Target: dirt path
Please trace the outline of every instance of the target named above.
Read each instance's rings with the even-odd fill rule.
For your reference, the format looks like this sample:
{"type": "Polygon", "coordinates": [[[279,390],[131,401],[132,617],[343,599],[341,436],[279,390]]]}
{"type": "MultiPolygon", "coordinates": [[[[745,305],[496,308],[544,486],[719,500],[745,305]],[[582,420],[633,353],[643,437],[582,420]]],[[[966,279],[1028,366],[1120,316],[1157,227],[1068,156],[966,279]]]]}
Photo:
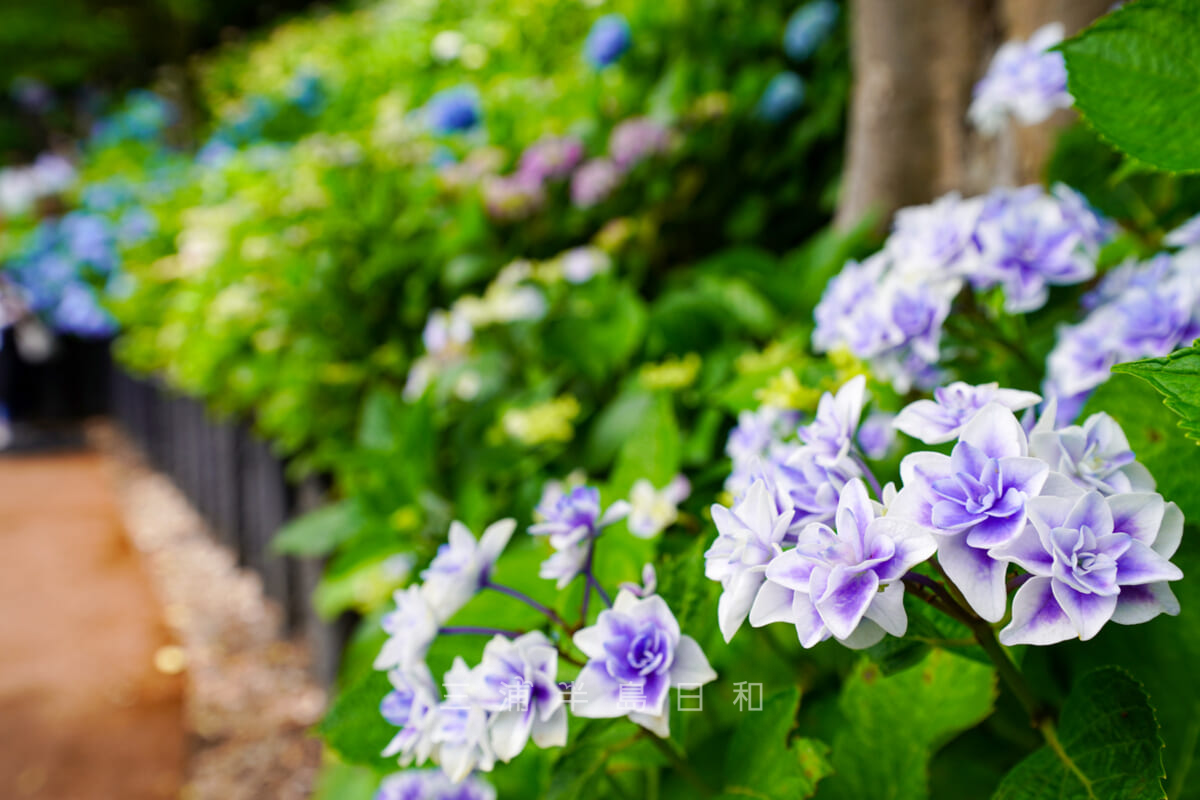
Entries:
{"type": "Polygon", "coordinates": [[[121,529],[109,475],[97,454],[0,458],[0,797],[15,800],[154,800],[177,797],[183,782],[186,749],[182,677],[164,675],[155,665],[156,658],[170,670],[170,638],[149,580],[121,529]]]}

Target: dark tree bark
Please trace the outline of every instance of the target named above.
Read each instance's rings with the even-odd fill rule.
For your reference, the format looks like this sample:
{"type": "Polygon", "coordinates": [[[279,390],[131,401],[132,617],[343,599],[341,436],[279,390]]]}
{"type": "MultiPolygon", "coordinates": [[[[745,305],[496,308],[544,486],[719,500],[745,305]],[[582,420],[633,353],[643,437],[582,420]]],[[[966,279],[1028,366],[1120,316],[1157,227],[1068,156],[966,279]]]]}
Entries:
{"type": "Polygon", "coordinates": [[[973,195],[995,185],[1026,183],[1037,179],[1052,148],[1055,131],[1073,117],[1067,111],[1040,125],[1010,130],[991,140],[973,132],[966,119],[972,88],[985,70],[996,48],[1006,39],[1026,37],[1046,22],[1062,21],[1069,36],[1106,10],[1112,0],[850,0],[854,82],[847,141],[847,153],[837,225],[849,227],[873,213],[882,229],[899,207],[926,202],[952,189],[973,195]]]}

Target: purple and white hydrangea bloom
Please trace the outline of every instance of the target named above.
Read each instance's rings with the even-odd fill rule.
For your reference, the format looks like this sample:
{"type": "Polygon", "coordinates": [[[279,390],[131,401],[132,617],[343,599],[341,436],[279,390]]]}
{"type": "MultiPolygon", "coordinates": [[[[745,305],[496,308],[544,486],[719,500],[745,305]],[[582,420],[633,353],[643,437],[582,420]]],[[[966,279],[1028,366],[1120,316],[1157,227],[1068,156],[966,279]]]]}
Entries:
{"type": "Polygon", "coordinates": [[[1200,244],[1200,213],[1171,231],[1164,237],[1163,242],[1167,247],[1192,247],[1200,244]]]}
{"type": "Polygon", "coordinates": [[[437,692],[427,666],[422,663],[407,669],[392,670],[388,676],[394,688],[381,702],[380,711],[386,722],[401,729],[381,753],[384,758],[399,756],[399,761],[402,766],[428,761],[434,750],[432,735],[434,726],[437,720],[438,706],[437,692]]]}
{"type": "Polygon", "coordinates": [[[1073,638],[1092,639],[1109,620],[1123,624],[1138,624],[1162,613],[1177,614],[1180,606],[1166,582],[1182,578],[1182,572],[1169,561],[1182,536],[1183,519],[1177,508],[1155,493],[1131,493],[1105,497],[1095,490],[1066,496],[1044,496],[1031,499],[1027,507],[1030,524],[1018,538],[993,551],[995,557],[1018,564],[1033,576],[1018,589],[1013,601],[1012,620],[998,635],[1005,645],[1028,644],[1047,645],[1073,638]]]}
{"type": "Polygon", "coordinates": [[[1049,466],[1040,459],[1029,457],[1025,431],[1010,409],[993,402],[977,413],[964,429],[950,456],[931,452],[918,452],[907,456],[901,464],[902,488],[889,508],[889,517],[907,519],[936,535],[939,564],[977,614],[993,623],[1005,615],[1007,596],[1005,581],[1006,563],[994,559],[989,551],[1016,538],[1026,525],[1026,502],[1040,493],[1049,475],[1049,466]]]}
{"type": "Polygon", "coordinates": [[[868,415],[859,428],[856,439],[857,444],[863,455],[870,459],[877,460],[885,458],[891,451],[896,441],[895,426],[894,428],[895,415],[885,412],[875,411],[868,415]]]}
{"type": "Polygon", "coordinates": [[[489,715],[481,705],[473,701],[469,693],[472,682],[472,672],[461,657],[456,657],[450,670],[445,675],[443,681],[447,696],[438,707],[430,738],[435,748],[434,758],[453,782],[460,782],[476,769],[489,771],[493,768],[496,756],[492,749],[489,731],[489,715]]]}
{"type": "Polygon", "coordinates": [[[1051,430],[1048,424],[1038,425],[1030,435],[1030,449],[1032,454],[1046,462],[1053,471],[1045,486],[1047,494],[1066,494],[1074,490],[1096,490],[1104,496],[1134,492],[1153,492],[1156,483],[1147,468],[1138,462],[1120,425],[1108,414],[1100,412],[1090,416],[1083,424],[1051,430]]]}
{"type": "Polygon", "coordinates": [[[661,737],[669,736],[669,692],[672,687],[697,688],[717,678],[699,644],[689,636],[682,634],[677,621],[665,601],[657,595],[640,598],[624,590],[618,595],[612,608],[601,612],[595,624],[574,634],[573,642],[589,659],[573,685],[570,710],[577,716],[588,718],[611,718],[624,716],[661,737]]]}
{"type": "Polygon", "coordinates": [[[648,479],[640,479],[631,486],[629,501],[628,530],[635,536],[645,539],[653,538],[676,522],[679,515],[678,506],[690,496],[691,486],[686,476],[679,474],[661,489],[656,489],[648,479]]]}
{"type": "Polygon", "coordinates": [[[460,521],[453,521],[449,527],[448,541],[442,545],[426,570],[420,573],[424,582],[421,590],[429,607],[440,621],[448,619],[474,597],[486,583],[490,573],[516,528],[516,521],[510,518],[496,522],[486,528],[478,541],[460,521]]]}
{"type": "Polygon", "coordinates": [[[672,141],[671,130],[666,126],[648,117],[631,117],[616,125],[610,135],[608,146],[609,154],[614,164],[622,171],[628,171],[649,157],[666,153],[670,148],[672,141]]]}
{"type": "Polygon", "coordinates": [[[1044,121],[1056,110],[1070,107],[1073,101],[1067,90],[1067,72],[1062,54],[1050,49],[1063,40],[1064,30],[1060,23],[1051,23],[1040,28],[1026,41],[1009,41],[998,49],[985,75],[974,88],[974,95],[967,117],[983,133],[993,135],[1001,131],[1010,115],[1026,126],[1044,121]]]}
{"type": "Polygon", "coordinates": [[[438,632],[438,619],[426,600],[426,596],[416,584],[395,592],[396,610],[384,615],[381,626],[389,636],[375,660],[374,668],[378,670],[389,670],[395,668],[408,669],[424,661],[425,655],[438,632]]]}
{"type": "Polygon", "coordinates": [[[620,499],[601,512],[599,489],[588,486],[578,486],[560,494],[544,493],[542,502],[534,511],[540,521],[528,528],[531,535],[546,537],[556,552],[543,563],[539,575],[544,578],[556,580],[559,588],[563,588],[585,569],[588,550],[605,527],[626,517],[630,511],[628,502],[620,499]]]}
{"type": "Polygon", "coordinates": [[[998,382],[973,386],[960,381],[934,389],[932,400],[926,399],[918,400],[905,407],[896,417],[893,423],[896,429],[929,445],[946,443],[958,438],[967,424],[989,403],[996,403],[1014,412],[1030,408],[1041,402],[1041,397],[1033,393],[999,387],[998,382]]]}
{"type": "Polygon", "coordinates": [[[841,493],[836,516],[836,530],[818,522],[808,525],[798,534],[795,547],[776,556],[765,569],[766,582],[757,594],[749,621],[756,626],[783,621],[795,625],[800,643],[807,648],[831,637],[854,649],[869,647],[881,640],[886,633],[902,637],[908,628],[903,602],[903,577],[910,569],[932,556],[937,546],[932,536],[918,525],[889,513],[882,517],[882,506],[871,500],[861,479],[852,480],[841,493]]]}
{"type": "Polygon", "coordinates": [[[800,440],[816,454],[818,463],[824,466],[833,466],[844,460],[851,453],[865,402],[866,377],[858,374],[841,386],[835,395],[826,393],[820,398],[817,411],[812,422],[799,428],[798,433],[800,440]]]}
{"type": "Polygon", "coordinates": [[[541,748],[561,746],[567,742],[567,715],[563,694],[557,683],[558,652],[553,643],[540,631],[532,631],[512,639],[497,635],[485,646],[481,662],[472,672],[470,697],[490,714],[490,744],[497,759],[507,762],[522,752],[530,738],[541,748]]]}
{"type": "Polygon", "coordinates": [[[817,452],[806,446],[792,449],[782,461],[772,459],[763,465],[771,470],[763,476],[775,489],[777,506],[782,510],[791,509],[792,515],[788,533],[793,534],[805,525],[815,522],[828,523],[834,519],[841,491],[849,481],[862,475],[861,467],[848,456],[828,466],[817,452]]]}
{"type": "Polygon", "coordinates": [[[472,776],[460,783],[452,782],[441,770],[431,769],[413,769],[391,775],[383,780],[373,800],[496,800],[496,791],[492,785],[476,776],[472,776]]]}
{"type": "Polygon", "coordinates": [[[775,461],[778,454],[784,457],[791,451],[784,444],[784,440],[795,432],[800,416],[799,412],[765,405],[754,411],[744,410],[739,413],[737,425],[730,431],[725,450],[732,462],[733,468],[725,483],[725,489],[736,495],[740,495],[761,471],[763,462],[768,460],[775,461]]]}
{"type": "Polygon", "coordinates": [[[765,480],[755,480],[741,499],[730,508],[715,504],[710,508],[719,536],[706,553],[705,575],[708,579],[721,582],[723,589],[718,605],[718,622],[723,636],[728,643],[746,619],[765,580],[766,567],[781,551],[794,516],[791,506],[779,509],[772,491],[765,480]]]}

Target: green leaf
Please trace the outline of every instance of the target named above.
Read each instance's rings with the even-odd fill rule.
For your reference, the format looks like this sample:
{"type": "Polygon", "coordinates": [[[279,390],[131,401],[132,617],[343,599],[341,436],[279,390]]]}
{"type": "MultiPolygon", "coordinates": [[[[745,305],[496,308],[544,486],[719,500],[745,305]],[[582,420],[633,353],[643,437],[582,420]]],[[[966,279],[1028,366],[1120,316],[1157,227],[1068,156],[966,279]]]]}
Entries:
{"type": "Polygon", "coordinates": [[[798,738],[788,743],[800,701],[799,693],[795,686],[772,695],[763,702],[761,710],[748,711],[731,740],[726,761],[726,785],[724,791],[727,796],[761,798],[765,800],[795,800],[812,796],[819,782],[831,773],[832,767],[828,759],[828,747],[817,740],[798,738]]]}
{"type": "Polygon", "coordinates": [[[651,405],[633,428],[631,435],[619,452],[610,483],[614,497],[625,497],[634,483],[641,478],[647,478],[657,488],[662,488],[679,472],[682,456],[682,446],[681,435],[675,415],[672,397],[668,393],[658,392],[651,405]]]}
{"type": "Polygon", "coordinates": [[[1165,357],[1145,359],[1138,361],[1115,365],[1112,371],[1134,375],[1148,382],[1165,397],[1164,404],[1182,418],[1179,423],[1190,438],[1200,441],[1200,348],[1194,346],[1178,350],[1165,357]]]}
{"type": "Polygon", "coordinates": [[[328,555],[354,536],[360,528],[361,520],[356,505],[348,499],[319,508],[290,522],[281,529],[272,541],[272,547],[276,552],[289,555],[312,557],[328,555]]]}
{"type": "Polygon", "coordinates": [[[956,735],[984,720],[991,712],[996,693],[993,669],[941,649],[934,649],[920,666],[886,678],[877,666],[864,659],[844,684],[839,702],[842,716],[832,742],[834,775],[821,785],[821,800],[860,800],[864,798],[888,798],[892,800],[921,800],[928,797],[928,764],[933,753],[956,735]]]}
{"type": "Polygon", "coordinates": [[[379,788],[380,780],[379,775],[367,768],[334,762],[323,765],[317,779],[312,800],[371,800],[379,788]]]}
{"type": "Polygon", "coordinates": [[[396,761],[383,758],[380,754],[397,731],[380,714],[379,707],[382,700],[391,690],[391,684],[384,673],[373,670],[362,679],[340,694],[318,727],[318,732],[330,747],[348,763],[370,766],[384,772],[396,771],[396,761]]]}
{"type": "Polygon", "coordinates": [[[1076,683],[1063,708],[1057,737],[1063,753],[1057,753],[1046,745],[1021,762],[1006,775],[993,800],[1164,800],[1162,747],[1154,712],[1144,689],[1123,670],[1109,667],[1091,672],[1076,683]]]}
{"type": "Polygon", "coordinates": [[[602,779],[607,762],[617,754],[637,743],[639,734],[622,720],[605,720],[591,721],[579,736],[569,742],[552,768],[549,787],[543,800],[579,800],[596,796],[598,790],[604,788],[602,779]]]}
{"type": "Polygon", "coordinates": [[[1180,172],[1200,169],[1200,142],[1194,134],[1200,127],[1200,19],[1192,0],[1138,0],[1102,18],[1080,34],[1062,44],[1068,73],[1068,87],[1078,109],[1102,136],[1133,157],[1166,171],[1180,172]]]}

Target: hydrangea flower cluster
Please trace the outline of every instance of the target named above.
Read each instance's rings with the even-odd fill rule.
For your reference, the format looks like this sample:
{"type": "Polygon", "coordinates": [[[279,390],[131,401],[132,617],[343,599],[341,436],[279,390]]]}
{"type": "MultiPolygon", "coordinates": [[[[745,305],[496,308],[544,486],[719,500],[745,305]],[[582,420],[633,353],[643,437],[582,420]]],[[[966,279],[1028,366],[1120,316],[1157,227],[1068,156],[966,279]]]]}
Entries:
{"type": "Polygon", "coordinates": [[[672,147],[674,138],[670,128],[648,117],[631,117],[616,125],[609,136],[607,156],[593,158],[585,162],[577,169],[572,177],[570,190],[573,204],[581,208],[589,208],[605,201],[619,185],[627,173],[648,158],[667,153],[672,147]]]}
{"type": "Polygon", "coordinates": [[[616,63],[632,44],[632,33],[628,21],[620,14],[608,14],[597,19],[590,30],[584,44],[584,55],[587,61],[599,70],[616,63]]]}
{"type": "Polygon", "coordinates": [[[1060,23],[1051,23],[1039,29],[1026,41],[1009,41],[998,49],[985,75],[975,86],[967,117],[983,134],[994,135],[1003,129],[1010,116],[1023,125],[1041,123],[1057,110],[1071,107],[1073,100],[1067,90],[1067,74],[1063,54],[1050,50],[1063,40],[1064,30],[1060,23]]]}
{"type": "Polygon", "coordinates": [[[1095,414],[1080,425],[1056,427],[1053,401],[1028,432],[1013,413],[1041,401],[1037,395],[988,385],[953,384],[902,410],[893,424],[926,444],[954,444],[949,455],[928,450],[911,453],[900,463],[901,486],[880,489],[855,443],[865,397],[861,377],[823,398],[814,419],[798,431],[812,462],[827,471],[807,470],[805,492],[796,493],[786,469],[762,469],[731,506],[712,506],[718,537],[706,555],[706,576],[723,584],[717,620],[728,641],[747,619],[755,628],[778,621],[794,625],[805,648],[831,637],[854,649],[872,646],[886,634],[903,637],[908,625],[903,600],[906,589],[946,611],[946,604],[989,625],[1005,619],[1012,587],[1011,619],[998,636],[1003,644],[1049,644],[1072,638],[1091,639],[1108,621],[1131,625],[1180,608],[1167,583],[1183,576],[1170,561],[1182,535],[1183,517],[1177,506],[1154,492],[1154,480],[1136,460],[1119,425],[1105,414],[1095,414]],[[948,583],[940,584],[920,566],[929,560],[948,583]],[[1010,577],[1010,564],[1023,572],[1010,577]]]}
{"type": "MultiPolygon", "coordinates": [[[[460,522],[451,523],[448,539],[421,575],[423,583],[395,592],[396,609],[381,620],[388,638],[375,660],[375,669],[386,670],[393,688],[381,701],[380,714],[398,730],[382,753],[406,767],[432,760],[443,769],[439,774],[414,769],[389,778],[378,798],[419,797],[490,797],[490,788],[470,776],[517,757],[531,742],[542,749],[566,744],[569,713],[588,718],[626,717],[661,737],[669,736],[668,697],[673,686],[696,689],[717,678],[697,642],[683,633],[666,602],[655,593],[655,571],[647,566],[641,586],[622,584],[613,602],[591,568],[596,545],[605,528],[628,514],[631,504],[619,500],[603,511],[596,487],[548,485],[529,534],[547,540],[554,551],[540,572],[563,589],[579,576],[584,578],[584,597],[578,624],[568,624],[557,612],[512,587],[494,581],[493,571],[517,526],[512,518],[492,524],[478,539],[460,522]],[[482,590],[504,595],[537,610],[559,633],[552,637],[540,629],[519,632],[481,627],[456,627],[445,624],[482,590]],[[425,658],[437,636],[481,635],[490,637],[476,667],[456,656],[439,692],[425,658]],[[575,681],[563,681],[559,658],[580,668],[575,681]],[[605,605],[589,626],[588,606],[594,593],[605,605]]],[[[641,510],[644,533],[652,526],[657,533],[678,519],[677,503],[687,494],[687,481],[680,476],[660,493],[650,485],[653,502],[641,510]]]]}
{"type": "Polygon", "coordinates": [[[840,9],[834,0],[810,0],[795,11],[787,21],[783,38],[783,49],[788,58],[797,62],[806,61],[829,36],[837,23],[840,9]]]}
{"type": "Polygon", "coordinates": [[[1109,228],[1072,189],[1058,184],[1049,194],[1039,186],[994,190],[987,195],[966,200],[953,192],[928,205],[900,210],[883,250],[860,263],[850,262],[828,285],[815,311],[814,348],[820,352],[842,348],[871,363],[874,372],[890,381],[901,393],[913,386],[929,388],[938,383],[943,328],[958,294],[967,287],[976,292],[1001,291],[1007,313],[1027,313],[1041,308],[1047,301],[1050,286],[1077,284],[1093,277],[1098,250],[1109,235],[1109,228]]]}
{"type": "Polygon", "coordinates": [[[496,800],[496,791],[489,783],[475,776],[457,784],[448,779],[442,771],[429,769],[413,769],[394,774],[384,780],[373,800],[496,800]]]}
{"type": "Polygon", "coordinates": [[[1082,406],[1091,391],[1107,379],[1113,364],[1145,357],[1161,356],[1200,337],[1200,236],[1196,236],[1197,217],[1166,236],[1166,244],[1183,248],[1173,253],[1161,253],[1144,262],[1131,260],[1107,273],[1097,287],[1083,298],[1089,313],[1081,323],[1059,328],[1056,344],[1047,361],[1046,394],[1059,398],[1059,410],[1065,414],[1082,406]]]}
{"type": "Polygon", "coordinates": [[[595,246],[589,245],[570,249],[544,261],[517,260],[504,267],[481,295],[462,294],[448,309],[436,309],[429,314],[422,336],[425,352],[411,363],[403,395],[410,403],[420,398],[439,377],[446,376],[452,379],[449,389],[459,400],[470,401],[477,397],[482,387],[479,373],[470,367],[471,347],[476,331],[487,327],[542,319],[548,310],[544,292],[534,284],[548,285],[563,281],[573,284],[582,284],[611,269],[612,261],[607,252],[595,246]]]}
{"type": "Polygon", "coordinates": [[[199,150],[196,157],[197,163],[209,167],[219,167],[228,162],[238,151],[261,142],[270,124],[291,109],[297,109],[304,114],[312,116],[320,112],[326,101],[326,91],[322,76],[310,69],[301,69],[286,87],[281,97],[254,95],[245,99],[236,110],[229,114],[199,150]]]}
{"type": "Polygon", "coordinates": [[[31,211],[40,200],[62,194],[73,186],[77,177],[76,171],[71,162],[61,156],[47,152],[40,155],[30,165],[0,169],[0,215],[7,217],[21,216],[31,211]]]}
{"type": "Polygon", "coordinates": [[[782,122],[792,116],[803,105],[805,97],[805,84],[800,76],[790,71],[783,71],[776,74],[768,83],[758,103],[757,112],[760,117],[772,123],[782,122]]]}

